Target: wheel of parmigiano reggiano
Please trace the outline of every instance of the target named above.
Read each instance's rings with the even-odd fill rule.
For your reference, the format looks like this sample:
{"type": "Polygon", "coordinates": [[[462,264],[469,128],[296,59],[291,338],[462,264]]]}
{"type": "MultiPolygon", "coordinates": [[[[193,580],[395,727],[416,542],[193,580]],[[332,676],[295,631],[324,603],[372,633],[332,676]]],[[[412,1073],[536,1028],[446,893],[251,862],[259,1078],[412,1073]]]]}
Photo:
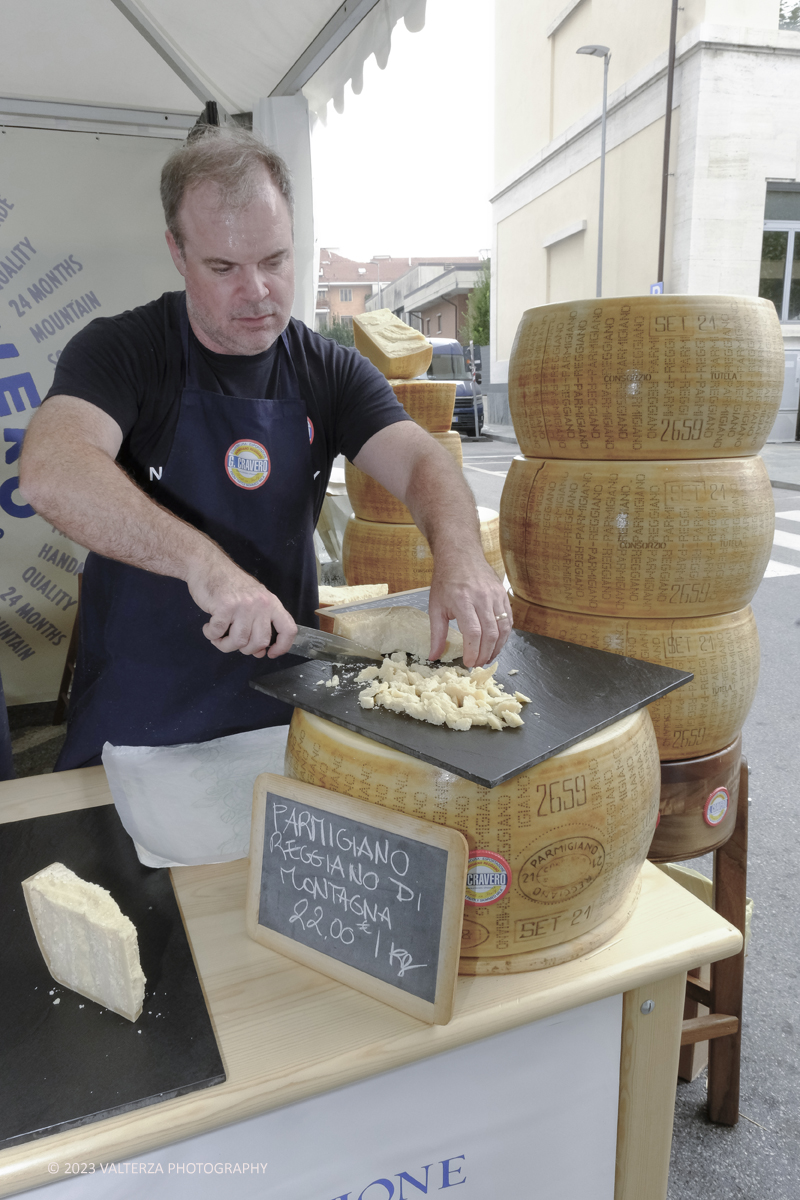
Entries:
{"type": "Polygon", "coordinates": [[[629,619],[558,611],[535,605],[513,595],[511,601],[515,628],[667,666],[692,673],[695,679],[648,706],[656,733],[661,761],[712,754],[730,743],[740,731],[754,698],[759,676],[760,653],[755,619],[750,606],[738,612],[692,619],[681,616],[674,618],[629,619]]]}
{"type": "Polygon", "coordinates": [[[286,775],[401,812],[459,829],[467,838],[471,853],[487,850],[507,863],[511,874],[508,890],[485,903],[466,904],[462,941],[462,973],[501,972],[530,969],[553,961],[530,953],[575,941],[574,956],[586,951],[585,935],[613,918],[628,902],[652,838],[658,809],[660,770],[655,737],[648,712],[644,709],[490,790],[296,708],[290,726],[285,763],[286,775]]]}
{"type": "Polygon", "coordinates": [[[654,862],[673,862],[701,856],[724,844],[734,831],[739,797],[742,743],[740,735],[732,743],[715,754],[687,760],[662,763],[658,824],[647,857],[654,862]]]}
{"type": "MultiPolygon", "coordinates": [[[[368,583],[377,580],[388,581],[390,593],[430,586],[433,573],[433,558],[426,540],[415,525],[365,521],[357,517],[351,517],[346,526],[342,549],[343,570],[348,584],[368,583]]],[[[501,580],[504,573],[499,541],[499,515],[489,509],[479,508],[482,547],[486,558],[501,580]]]]}
{"type": "MultiPolygon", "coordinates": [[[[345,479],[348,495],[356,516],[368,521],[413,524],[412,514],[406,506],[367,474],[361,471],[348,461],[345,462],[345,479]]],[[[449,452],[461,469],[463,462],[462,445],[459,435],[453,432],[431,434],[442,447],[449,452]]]]}
{"type": "Polygon", "coordinates": [[[509,580],[515,595],[550,608],[623,617],[694,617],[737,611],[749,604],[764,573],[772,546],[774,511],[770,481],[760,457],[672,462],[583,462],[516,457],[511,464],[501,499],[501,546],[509,580]]]}
{"type": "Polygon", "coordinates": [[[779,408],[784,376],[784,353],[779,321],[772,302],[754,297],[665,295],[581,300],[536,308],[523,313],[509,365],[509,406],[517,438],[524,455],[576,459],[675,459],[756,454],[765,441],[779,408]]]}
{"type": "Polygon", "coordinates": [[[417,423],[430,432],[445,432],[451,430],[457,384],[454,382],[419,379],[406,380],[390,379],[389,382],[398,400],[411,418],[417,423]]]}

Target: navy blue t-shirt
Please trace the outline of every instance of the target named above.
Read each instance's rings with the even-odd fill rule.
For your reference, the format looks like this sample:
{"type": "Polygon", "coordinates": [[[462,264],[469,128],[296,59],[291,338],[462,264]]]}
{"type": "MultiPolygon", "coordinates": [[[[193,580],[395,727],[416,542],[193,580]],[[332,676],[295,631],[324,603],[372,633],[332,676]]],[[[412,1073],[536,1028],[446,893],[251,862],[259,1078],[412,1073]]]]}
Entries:
{"type": "MultiPolygon", "coordinates": [[[[65,395],[81,398],[100,408],[116,421],[124,435],[117,462],[147,491],[152,468],[161,468],[168,458],[177,424],[184,369],[180,330],[181,292],[169,292],[152,302],[110,318],[97,318],[71,339],[58,359],[53,384],[46,396],[65,395]]],[[[289,353],[313,430],[311,450],[315,480],[315,522],[319,515],[334,459],[339,453],[352,460],[370,437],[386,426],[408,418],[382,374],[358,352],[312,332],[301,322],[291,319],[286,331],[289,353]]],[[[281,338],[268,350],[253,356],[218,354],[201,345],[190,329],[191,350],[201,388],[225,395],[279,398],[286,351],[281,338]]]]}

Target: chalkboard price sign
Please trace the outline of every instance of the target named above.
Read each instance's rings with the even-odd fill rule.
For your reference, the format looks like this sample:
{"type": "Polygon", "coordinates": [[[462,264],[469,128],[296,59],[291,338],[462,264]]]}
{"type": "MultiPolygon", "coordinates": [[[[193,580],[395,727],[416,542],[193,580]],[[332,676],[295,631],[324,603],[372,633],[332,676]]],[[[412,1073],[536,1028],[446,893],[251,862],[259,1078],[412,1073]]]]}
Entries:
{"type": "Polygon", "coordinates": [[[422,1020],[444,1025],[451,1017],[457,975],[468,851],[466,839],[457,831],[277,775],[262,774],[255,784],[247,907],[247,933],[262,944],[422,1020]]]}

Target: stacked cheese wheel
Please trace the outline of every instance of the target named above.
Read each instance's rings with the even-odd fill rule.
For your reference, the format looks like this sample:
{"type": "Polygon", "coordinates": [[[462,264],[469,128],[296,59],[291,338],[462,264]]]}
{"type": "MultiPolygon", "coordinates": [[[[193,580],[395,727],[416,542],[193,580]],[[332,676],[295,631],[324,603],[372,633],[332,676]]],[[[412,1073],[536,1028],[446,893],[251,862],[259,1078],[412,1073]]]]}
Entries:
{"type": "MultiPolygon", "coordinates": [[[[522,455],[512,463],[501,500],[501,545],[513,596],[516,627],[694,672],[695,679],[651,707],[662,761],[673,764],[712,756],[735,742],[752,701],[758,677],[758,638],[749,604],[763,575],[771,549],[774,511],[768,474],[758,455],[778,411],[783,377],[783,344],[773,305],[751,297],[652,296],[578,301],[530,310],[523,316],[514,345],[509,374],[509,404],[522,455]]],[[[733,825],[736,797],[724,788],[711,818],[724,842],[733,825]]],[[[706,851],[686,842],[683,857],[706,851]]],[[[696,802],[708,805],[700,782],[696,802]]],[[[671,814],[662,812],[661,834],[671,814]]],[[[658,857],[658,831],[651,854],[658,857]]]]}
{"type": "MultiPolygon", "coordinates": [[[[628,919],[657,816],[660,780],[657,748],[651,720],[646,709],[626,717],[601,732],[490,790],[296,708],[289,731],[284,771],[287,776],[460,830],[469,842],[470,856],[460,970],[462,974],[498,974],[536,969],[577,957],[606,940],[628,919]]],[[[499,738],[514,734],[475,731],[499,738]]],[[[453,737],[469,737],[475,734],[450,732],[453,737]]]]}
{"type": "MultiPolygon", "coordinates": [[[[345,471],[345,480],[355,516],[348,522],[343,541],[343,570],[348,584],[367,584],[379,580],[388,580],[390,593],[430,585],[434,562],[427,542],[415,525],[410,510],[377,482],[348,462],[345,471]]],[[[432,346],[421,334],[407,326],[389,310],[379,310],[354,319],[355,346],[387,377],[396,395],[410,417],[429,432],[461,467],[462,457],[460,436],[451,429],[456,383],[415,378],[426,371],[431,362],[432,346]]],[[[502,580],[504,574],[499,544],[499,516],[490,510],[480,510],[481,538],[485,555],[502,580]]]]}

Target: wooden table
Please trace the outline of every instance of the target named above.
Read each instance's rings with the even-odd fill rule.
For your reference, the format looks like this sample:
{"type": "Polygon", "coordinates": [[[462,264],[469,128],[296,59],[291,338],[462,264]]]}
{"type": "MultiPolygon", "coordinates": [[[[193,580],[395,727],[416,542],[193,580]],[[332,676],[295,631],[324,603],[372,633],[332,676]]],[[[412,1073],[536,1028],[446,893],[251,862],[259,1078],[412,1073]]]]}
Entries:
{"type": "MultiPolygon", "coordinates": [[[[622,995],[622,1048],[620,1068],[615,1200],[662,1200],[666,1193],[686,970],[736,954],[741,947],[741,933],[650,864],[643,868],[641,897],[631,920],[605,948],[562,966],[519,975],[460,979],[453,1020],[445,1027],[428,1026],[277,955],[247,938],[243,919],[247,863],[241,860],[223,865],[173,869],[173,879],[227,1071],[225,1084],[0,1152],[0,1195],[7,1195],[55,1181],[47,1165],[70,1162],[111,1163],[310,1098],[605,998],[622,995]],[[645,1000],[656,1002],[648,1016],[640,1011],[645,1000]]],[[[102,767],[0,783],[0,823],[105,804],[111,801],[102,767]]]]}

